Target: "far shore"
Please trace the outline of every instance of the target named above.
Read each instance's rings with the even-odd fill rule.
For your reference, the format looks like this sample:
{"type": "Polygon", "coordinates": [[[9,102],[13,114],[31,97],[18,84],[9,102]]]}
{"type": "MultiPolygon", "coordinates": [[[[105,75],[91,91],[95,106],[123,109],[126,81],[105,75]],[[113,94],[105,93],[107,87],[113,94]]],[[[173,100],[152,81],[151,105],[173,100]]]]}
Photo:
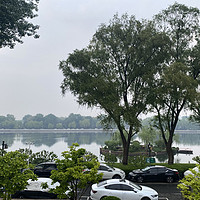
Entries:
{"type": "MultiPolygon", "coordinates": [[[[0,129],[0,134],[7,133],[82,133],[86,133],[103,132],[114,132],[118,130],[114,129],[110,130],[98,129],[0,129]]],[[[200,134],[200,130],[176,130],[175,133],[186,134],[188,133],[193,134],[200,134]]]]}
{"type": "Polygon", "coordinates": [[[86,133],[93,132],[91,133],[98,132],[109,132],[102,129],[0,129],[0,134],[3,133],[73,133],[88,132],[86,133]]]}

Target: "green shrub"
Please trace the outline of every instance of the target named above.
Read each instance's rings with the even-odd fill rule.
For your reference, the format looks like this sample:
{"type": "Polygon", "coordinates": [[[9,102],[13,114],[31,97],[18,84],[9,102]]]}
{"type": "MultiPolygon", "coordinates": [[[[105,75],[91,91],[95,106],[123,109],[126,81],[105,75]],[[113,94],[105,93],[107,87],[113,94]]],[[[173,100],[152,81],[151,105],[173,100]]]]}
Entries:
{"type": "Polygon", "coordinates": [[[113,150],[114,151],[118,150],[118,148],[120,144],[120,142],[118,141],[111,140],[113,141],[106,141],[104,142],[106,146],[106,148],[110,149],[108,150],[113,150]]]}
{"type": "Polygon", "coordinates": [[[108,154],[104,154],[104,161],[108,163],[113,163],[117,162],[117,158],[115,154],[111,154],[107,153],[108,154]]]}
{"type": "Polygon", "coordinates": [[[147,157],[142,155],[140,156],[129,156],[129,164],[130,164],[136,167],[137,168],[142,168],[146,166],[146,159],[147,157]]]}
{"type": "Polygon", "coordinates": [[[132,141],[130,145],[129,151],[132,152],[139,152],[143,150],[141,144],[140,146],[140,142],[136,140],[137,141],[132,141]]]}
{"type": "Polygon", "coordinates": [[[122,200],[120,198],[113,196],[106,196],[108,197],[103,197],[102,200],[122,200]]]}

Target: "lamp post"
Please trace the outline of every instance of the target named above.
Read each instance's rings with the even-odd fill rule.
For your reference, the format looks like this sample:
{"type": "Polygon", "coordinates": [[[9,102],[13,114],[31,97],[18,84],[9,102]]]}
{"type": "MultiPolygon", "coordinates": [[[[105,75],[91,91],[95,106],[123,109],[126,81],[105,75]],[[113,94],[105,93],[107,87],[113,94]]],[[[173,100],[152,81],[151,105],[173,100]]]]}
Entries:
{"type": "Polygon", "coordinates": [[[7,149],[8,147],[8,146],[5,142],[4,140],[2,143],[2,157],[4,153],[4,149],[7,149]]]}
{"type": "Polygon", "coordinates": [[[148,146],[149,157],[151,157],[152,146],[149,141],[148,146]]]}

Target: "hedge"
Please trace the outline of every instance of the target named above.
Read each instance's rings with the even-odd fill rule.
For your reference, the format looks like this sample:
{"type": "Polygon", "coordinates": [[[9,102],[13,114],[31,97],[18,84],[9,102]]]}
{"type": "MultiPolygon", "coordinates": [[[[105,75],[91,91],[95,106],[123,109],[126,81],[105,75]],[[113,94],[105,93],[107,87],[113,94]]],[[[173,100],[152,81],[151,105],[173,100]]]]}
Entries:
{"type": "MultiPolygon", "coordinates": [[[[196,164],[194,163],[176,163],[172,165],[170,165],[166,163],[159,163],[151,164],[147,163],[146,166],[155,165],[160,165],[165,166],[172,169],[177,169],[179,172],[181,178],[183,177],[183,173],[190,168],[192,168],[196,166],[196,164]]],[[[132,170],[138,169],[138,167],[133,166],[133,164],[124,165],[121,163],[106,163],[110,166],[114,167],[119,168],[124,171],[127,176],[132,170]]],[[[142,168],[144,168],[143,166],[142,168]]]]}

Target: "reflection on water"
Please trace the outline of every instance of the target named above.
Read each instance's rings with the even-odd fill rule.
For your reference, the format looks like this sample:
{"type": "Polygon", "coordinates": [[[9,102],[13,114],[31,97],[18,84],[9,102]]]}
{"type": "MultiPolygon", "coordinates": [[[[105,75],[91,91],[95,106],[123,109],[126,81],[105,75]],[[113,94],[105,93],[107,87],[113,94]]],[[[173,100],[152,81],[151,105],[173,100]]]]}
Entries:
{"type": "Polygon", "coordinates": [[[109,133],[102,131],[87,132],[85,131],[75,132],[71,132],[55,133],[55,131],[49,131],[49,133],[42,133],[38,132],[34,133],[19,133],[19,131],[16,131],[16,133],[1,133],[0,136],[0,142],[5,141],[8,145],[8,151],[12,151],[17,150],[20,148],[29,148],[29,144],[27,143],[33,143],[30,147],[33,151],[34,152],[42,151],[43,150],[52,151],[58,155],[60,157],[61,153],[74,143],[77,142],[80,146],[81,147],[85,148],[95,154],[99,156],[99,148],[104,145],[105,140],[110,140],[111,136],[111,133],[109,133]]]}
{"type": "MultiPolygon", "coordinates": [[[[86,149],[91,152],[100,157],[100,147],[103,146],[105,141],[110,140],[112,134],[102,131],[80,131],[73,132],[65,131],[58,131],[52,130],[44,132],[38,130],[34,132],[20,133],[20,130],[11,131],[4,133],[0,132],[0,145],[4,140],[8,145],[8,151],[18,150],[20,148],[29,148],[28,143],[32,142],[33,144],[29,147],[35,152],[41,151],[43,150],[52,151],[60,157],[62,152],[64,151],[76,141],[81,147],[86,149]]],[[[191,159],[195,156],[200,155],[200,132],[193,131],[185,132],[178,132],[179,136],[179,143],[175,143],[173,146],[178,147],[184,149],[188,148],[193,150],[193,155],[188,155],[180,154],[175,156],[175,162],[195,162],[191,159]]],[[[157,158],[158,161],[163,162],[167,160],[166,154],[165,156],[157,158]]]]}

